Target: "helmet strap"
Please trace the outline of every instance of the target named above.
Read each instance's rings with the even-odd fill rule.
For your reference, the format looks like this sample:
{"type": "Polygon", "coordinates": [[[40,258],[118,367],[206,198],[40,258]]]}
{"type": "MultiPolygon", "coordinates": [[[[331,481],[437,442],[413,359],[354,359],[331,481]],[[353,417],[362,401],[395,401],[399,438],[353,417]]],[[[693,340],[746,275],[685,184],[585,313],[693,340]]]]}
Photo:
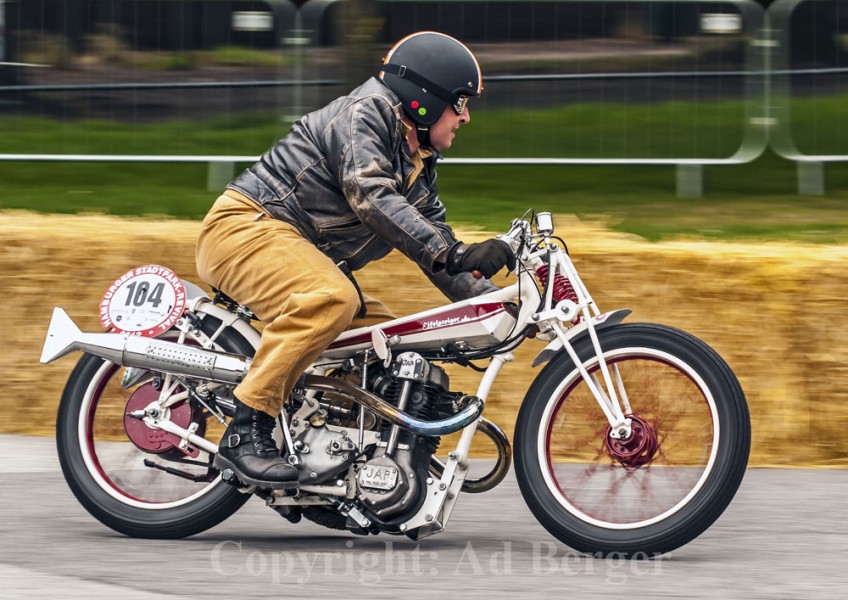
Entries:
{"type": "Polygon", "coordinates": [[[399,78],[407,80],[418,86],[444,101],[452,105],[456,102],[456,94],[440,86],[429,79],[418,74],[404,65],[400,65],[389,63],[381,66],[381,71],[390,74],[397,75],[399,78]]]}
{"type": "Polygon", "coordinates": [[[420,147],[425,148],[429,148],[431,144],[430,141],[430,131],[429,127],[425,127],[417,124],[416,129],[417,136],[419,143],[420,147]]]}

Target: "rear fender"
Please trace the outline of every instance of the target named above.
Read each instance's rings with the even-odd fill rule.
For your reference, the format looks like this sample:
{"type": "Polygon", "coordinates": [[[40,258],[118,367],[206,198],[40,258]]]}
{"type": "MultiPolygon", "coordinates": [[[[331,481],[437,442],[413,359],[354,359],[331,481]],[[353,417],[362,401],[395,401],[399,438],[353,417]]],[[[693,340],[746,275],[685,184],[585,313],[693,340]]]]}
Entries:
{"type": "MultiPolygon", "coordinates": [[[[629,309],[620,309],[609,312],[600,314],[592,319],[595,329],[601,329],[620,324],[632,311],[629,309]]],[[[537,355],[532,364],[533,367],[546,363],[562,350],[563,344],[561,339],[558,337],[550,343],[537,355]]],[[[566,339],[570,340],[585,332],[588,328],[588,323],[583,319],[579,324],[565,331],[566,339]]]]}

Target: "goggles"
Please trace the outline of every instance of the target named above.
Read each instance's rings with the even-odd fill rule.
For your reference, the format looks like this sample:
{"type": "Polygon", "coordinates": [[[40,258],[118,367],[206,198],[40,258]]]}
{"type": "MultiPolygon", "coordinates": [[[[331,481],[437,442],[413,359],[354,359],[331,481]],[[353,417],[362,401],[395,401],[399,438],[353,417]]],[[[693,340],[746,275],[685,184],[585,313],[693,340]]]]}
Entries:
{"type": "Polygon", "coordinates": [[[465,109],[467,104],[469,100],[469,96],[465,95],[459,95],[456,99],[452,106],[457,115],[461,115],[465,109]]]}

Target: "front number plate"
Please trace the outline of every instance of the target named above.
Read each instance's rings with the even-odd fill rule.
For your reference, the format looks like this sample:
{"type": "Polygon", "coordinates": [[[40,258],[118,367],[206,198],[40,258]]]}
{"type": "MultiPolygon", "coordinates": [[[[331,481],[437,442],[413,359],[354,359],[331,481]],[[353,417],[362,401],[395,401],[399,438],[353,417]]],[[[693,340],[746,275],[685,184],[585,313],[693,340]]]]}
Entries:
{"type": "Polygon", "coordinates": [[[398,471],[395,467],[385,466],[367,465],[359,472],[359,483],[364,487],[381,490],[392,490],[396,485],[398,477],[398,471]]]}

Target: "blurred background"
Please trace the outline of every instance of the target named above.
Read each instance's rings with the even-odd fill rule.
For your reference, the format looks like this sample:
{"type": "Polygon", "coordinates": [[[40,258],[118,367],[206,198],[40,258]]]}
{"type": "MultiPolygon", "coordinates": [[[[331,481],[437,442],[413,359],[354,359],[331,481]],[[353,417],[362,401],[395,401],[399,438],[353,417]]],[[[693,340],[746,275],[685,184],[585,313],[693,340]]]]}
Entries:
{"type": "Polygon", "coordinates": [[[644,1],[312,0],[0,0],[0,159],[0,178],[17,193],[0,199],[0,207],[72,212],[91,209],[119,214],[155,213],[197,219],[208,209],[210,195],[287,131],[292,120],[340,95],[373,74],[384,53],[398,38],[419,29],[436,29],[463,39],[480,58],[485,75],[485,94],[471,105],[474,122],[459,136],[442,170],[442,191],[455,219],[497,228],[512,218],[515,204],[611,216],[612,227],[654,240],[683,233],[714,237],[743,235],[819,242],[844,240],[845,226],[836,216],[841,206],[827,201],[848,189],[846,117],[848,10],[845,0],[644,1]],[[53,162],[45,182],[45,163],[20,160],[69,156],[137,157],[123,164],[53,162]],[[798,194],[815,197],[820,214],[792,223],[782,215],[798,207],[798,194]],[[696,222],[704,206],[678,199],[709,195],[710,223],[696,222]]]}
{"type": "MultiPolygon", "coordinates": [[[[93,306],[113,278],[136,264],[160,261],[193,278],[193,241],[199,220],[229,180],[286,133],[293,120],[351,89],[373,74],[393,42],[421,28],[442,31],[463,40],[479,58],[484,75],[484,95],[470,104],[472,122],[462,129],[439,171],[440,192],[450,220],[468,236],[479,230],[501,231],[528,207],[561,214],[579,266],[602,295],[601,307],[630,306],[639,318],[684,326],[723,352],[742,379],[755,417],[754,462],[761,464],[843,464],[847,455],[841,435],[848,354],[842,329],[848,280],[844,263],[848,231],[848,0],[709,1],[415,0],[0,0],[0,240],[0,290],[5,298],[3,317],[21,351],[0,358],[0,382],[10,403],[36,418],[2,417],[0,431],[48,433],[69,362],[42,367],[36,364],[50,308],[57,303],[96,322],[93,306]],[[92,214],[145,217],[144,221],[55,216],[92,214]],[[53,388],[34,387],[46,374],[53,388]]],[[[506,428],[534,372],[515,372],[501,402],[506,428]]],[[[395,310],[419,310],[440,302],[438,295],[415,291],[423,280],[409,280],[407,294],[397,294],[395,310]]],[[[410,268],[396,257],[362,279],[376,296],[387,274],[410,268]]]]}
{"type": "Polygon", "coordinates": [[[453,219],[480,221],[479,202],[488,205],[480,225],[502,227],[515,211],[514,203],[613,216],[613,227],[655,240],[685,232],[714,237],[739,234],[818,241],[844,240],[845,226],[833,217],[839,206],[825,200],[848,190],[846,111],[848,11],[845,0],[629,1],[519,0],[0,0],[0,159],[0,178],[15,187],[16,195],[0,199],[0,207],[75,212],[86,208],[119,214],[155,213],[195,219],[205,213],[212,193],[283,135],[296,117],[321,106],[372,75],[392,42],[415,30],[436,29],[463,39],[479,57],[485,76],[485,93],[471,105],[473,122],[457,139],[442,170],[445,201],[462,198],[452,212],[453,219]],[[712,213],[732,204],[757,220],[717,219],[705,228],[684,218],[700,211],[701,204],[675,200],[708,194],[712,213]],[[815,207],[825,210],[815,227],[785,222],[782,212],[798,206],[798,194],[820,198],[815,207]],[[136,157],[123,165],[52,163],[49,182],[42,175],[46,165],[20,160],[69,156],[136,157]],[[69,186],[95,191],[68,196],[69,186]],[[763,212],[760,199],[776,209],[763,212]]]}

